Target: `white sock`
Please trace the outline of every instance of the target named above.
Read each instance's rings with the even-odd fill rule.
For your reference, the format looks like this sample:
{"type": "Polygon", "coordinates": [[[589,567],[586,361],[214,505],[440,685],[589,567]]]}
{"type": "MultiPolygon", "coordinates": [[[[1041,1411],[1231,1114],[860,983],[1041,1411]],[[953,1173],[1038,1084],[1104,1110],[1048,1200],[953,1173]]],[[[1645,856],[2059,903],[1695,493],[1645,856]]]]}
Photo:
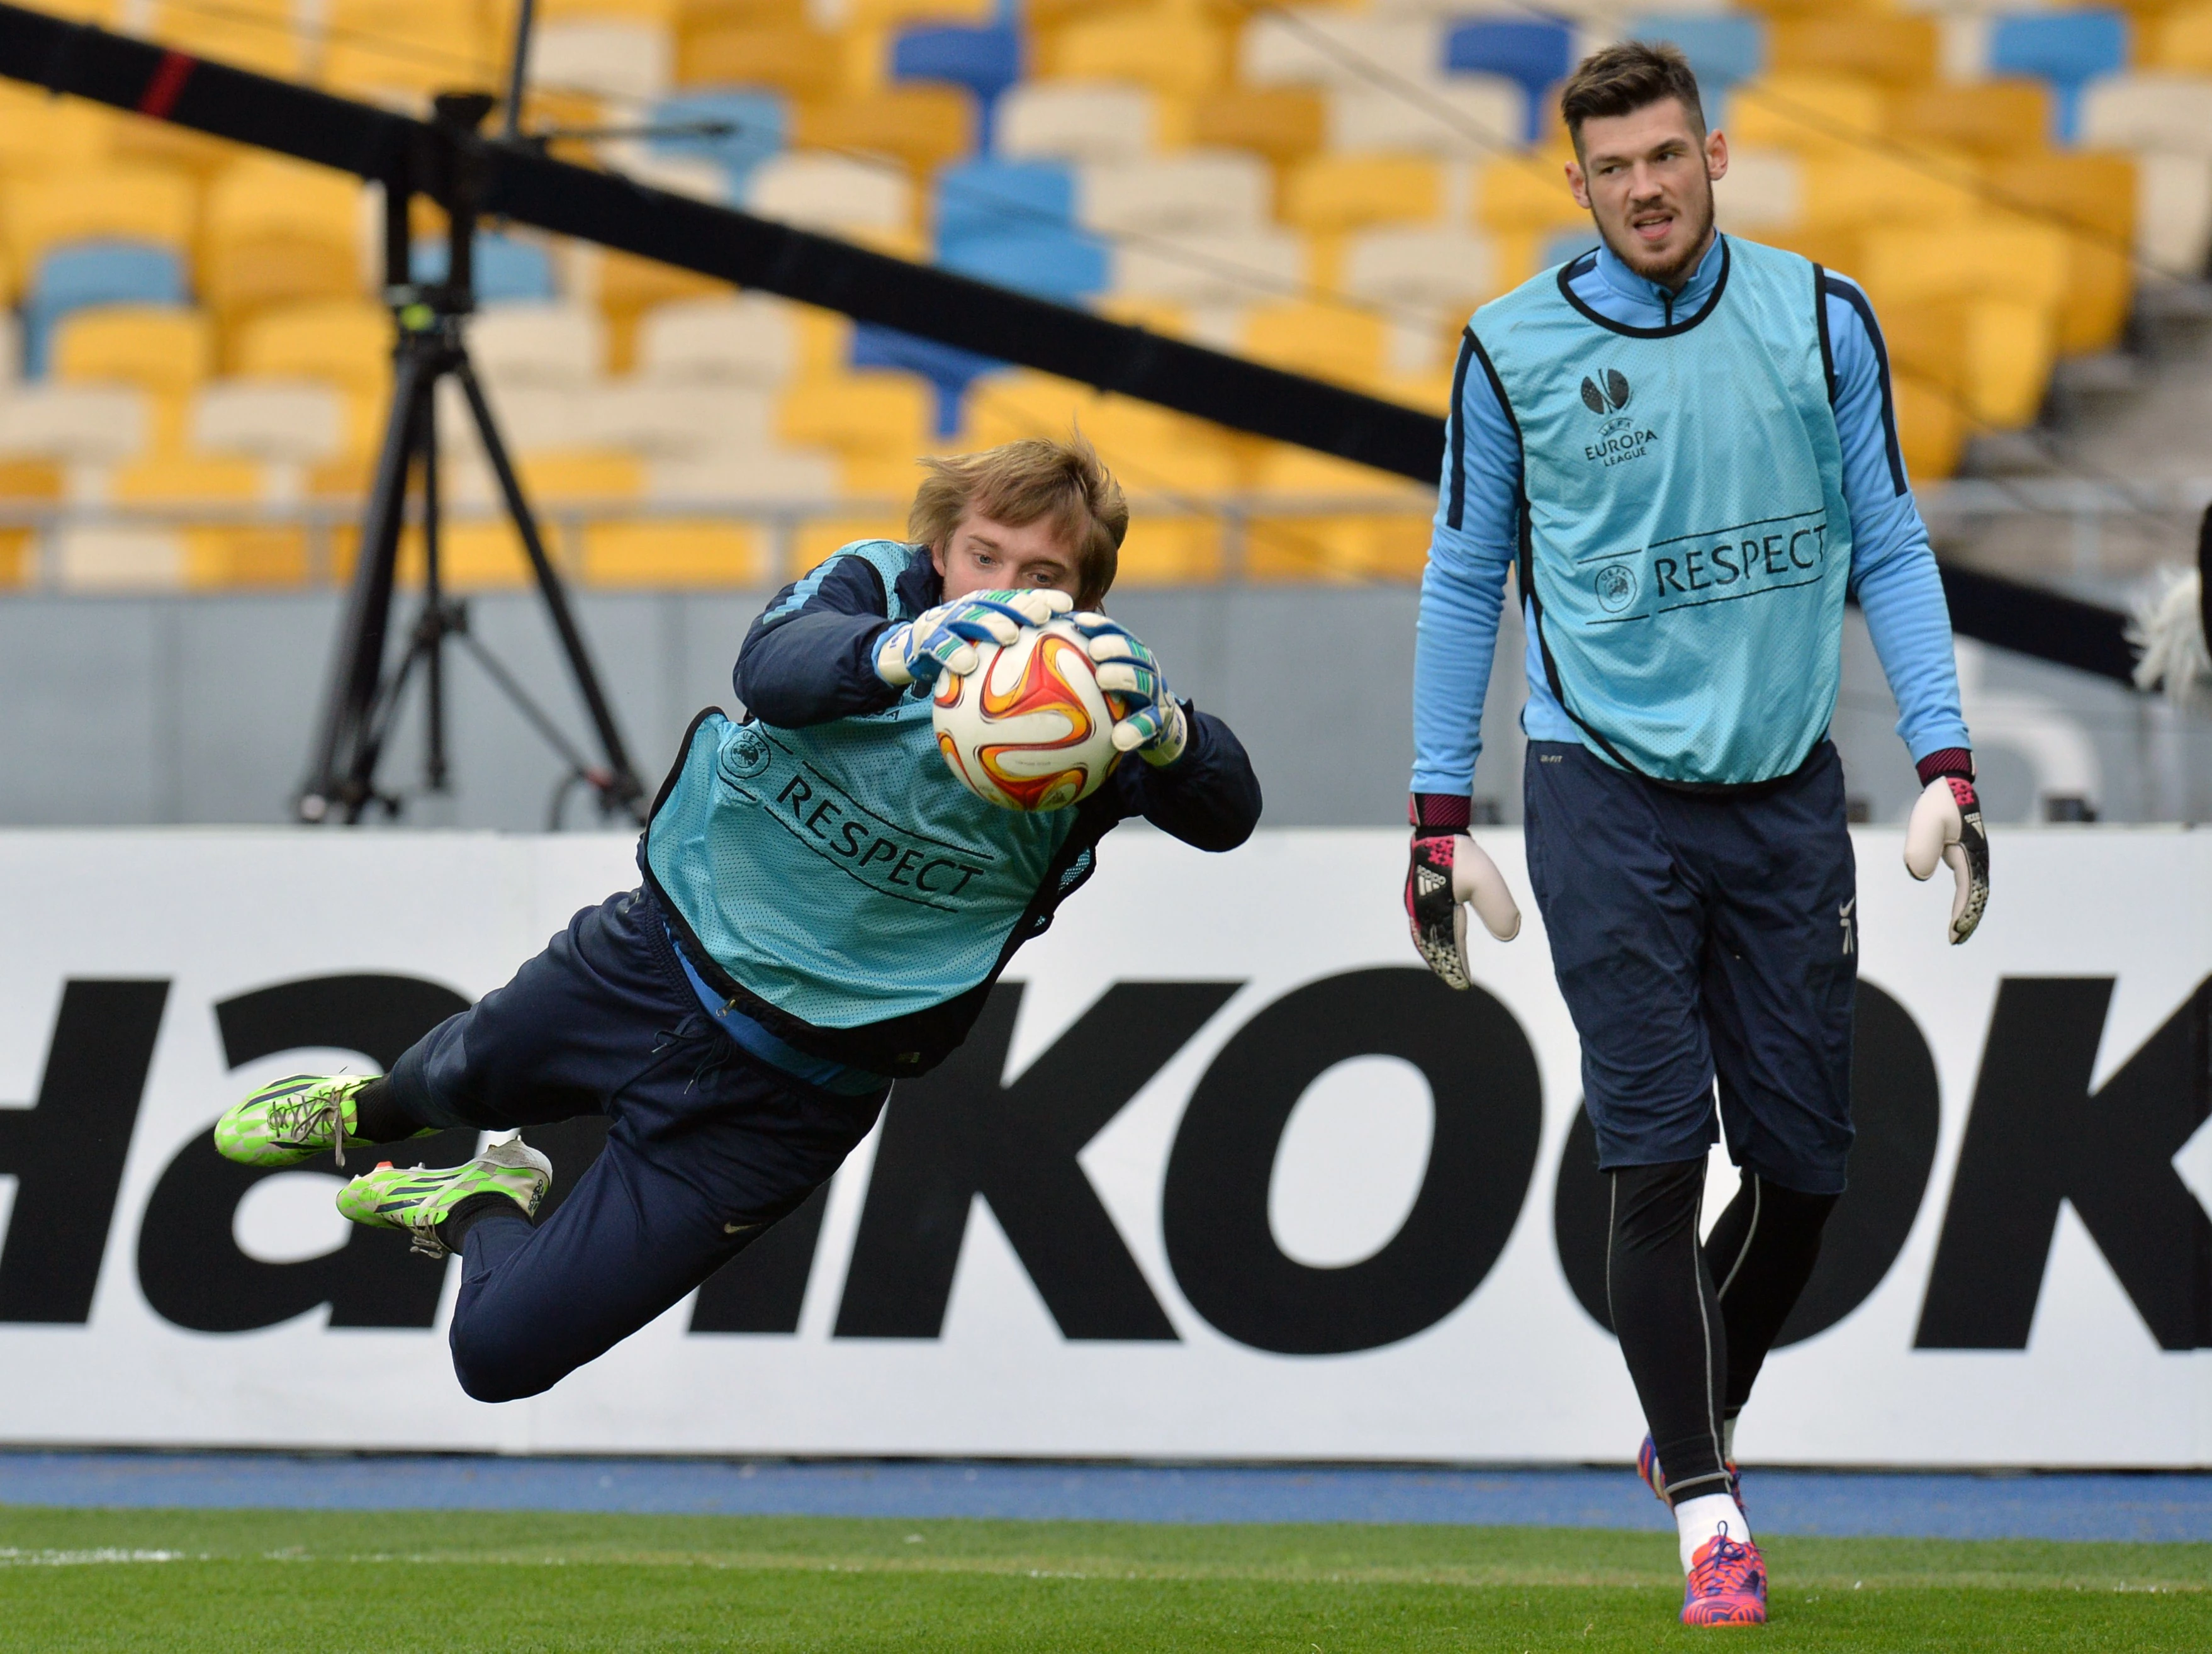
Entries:
{"type": "Polygon", "coordinates": [[[1680,1564],[1686,1577],[1697,1553],[1723,1529],[1736,1542],[1750,1543],[1752,1535],[1743,1513],[1733,1497],[1724,1492],[1683,1499],[1672,1507],[1678,1526],[1680,1564]]]}

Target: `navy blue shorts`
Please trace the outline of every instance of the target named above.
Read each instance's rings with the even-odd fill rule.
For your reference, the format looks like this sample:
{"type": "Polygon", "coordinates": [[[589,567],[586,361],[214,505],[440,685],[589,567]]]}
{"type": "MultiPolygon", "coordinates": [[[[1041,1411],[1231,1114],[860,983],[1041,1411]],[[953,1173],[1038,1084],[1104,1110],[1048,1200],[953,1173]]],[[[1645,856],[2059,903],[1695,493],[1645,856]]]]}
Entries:
{"type": "Polygon", "coordinates": [[[1526,836],[1531,882],[1547,930],[1557,978],[1580,1037],[1585,1099],[1605,1170],[1701,1158],[1717,1138],[1716,1108],[1735,1163],[1786,1188],[1815,1195],[1842,1192],[1851,1140],[1850,1061],[1857,951],[1853,853],[1847,830],[1841,760],[1825,739],[1796,775],[1766,789],[1726,794],[1684,794],[1614,769],[1576,743],[1529,742],[1525,770],[1526,836]]]}
{"type": "Polygon", "coordinates": [[[458,1376],[471,1396],[493,1402],[538,1393],[667,1310],[827,1180],[874,1123],[889,1087],[862,1097],[836,1096],[783,1075],[750,1055],[709,1018],[684,974],[653,898],[635,890],[583,910],[507,983],[437,1027],[400,1057],[387,1077],[396,1104],[423,1124],[506,1131],[600,1113],[610,1120],[605,1149],[546,1220],[533,1228],[518,1214],[483,1219],[469,1230],[451,1340],[458,1376]]]}

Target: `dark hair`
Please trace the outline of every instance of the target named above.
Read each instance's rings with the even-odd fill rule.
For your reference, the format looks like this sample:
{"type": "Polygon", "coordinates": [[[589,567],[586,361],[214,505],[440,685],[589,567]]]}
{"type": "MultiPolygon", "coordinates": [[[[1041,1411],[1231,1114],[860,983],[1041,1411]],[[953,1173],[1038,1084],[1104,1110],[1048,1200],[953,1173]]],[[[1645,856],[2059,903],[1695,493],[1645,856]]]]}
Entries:
{"type": "Polygon", "coordinates": [[[1697,80],[1686,55],[1674,45],[1628,41],[1605,47],[1584,59],[1564,84],[1559,102],[1563,119],[1579,154],[1583,124],[1589,119],[1621,117],[1669,98],[1680,100],[1695,131],[1702,136],[1705,125],[1697,80]]]}

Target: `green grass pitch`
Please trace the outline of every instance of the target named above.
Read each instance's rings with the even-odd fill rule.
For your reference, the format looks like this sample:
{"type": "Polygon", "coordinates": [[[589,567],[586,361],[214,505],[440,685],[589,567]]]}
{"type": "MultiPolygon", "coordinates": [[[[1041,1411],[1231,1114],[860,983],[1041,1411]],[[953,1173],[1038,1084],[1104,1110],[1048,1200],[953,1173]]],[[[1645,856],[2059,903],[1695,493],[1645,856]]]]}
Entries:
{"type": "Polygon", "coordinates": [[[1182,1526],[1103,1523],[591,1515],[0,1509],[0,1646],[11,1651],[360,1651],[494,1654],[494,1651],[794,1650],[1279,1650],[1292,1654],[1367,1651],[1644,1649],[1739,1637],[1804,1649],[2176,1651],[2212,1650],[2212,1545],[1774,1539],[1772,1621],[1764,1632],[1686,1631],[1674,1622],[1680,1591],[1671,1535],[1582,1530],[1352,1525],[1182,1526]]]}

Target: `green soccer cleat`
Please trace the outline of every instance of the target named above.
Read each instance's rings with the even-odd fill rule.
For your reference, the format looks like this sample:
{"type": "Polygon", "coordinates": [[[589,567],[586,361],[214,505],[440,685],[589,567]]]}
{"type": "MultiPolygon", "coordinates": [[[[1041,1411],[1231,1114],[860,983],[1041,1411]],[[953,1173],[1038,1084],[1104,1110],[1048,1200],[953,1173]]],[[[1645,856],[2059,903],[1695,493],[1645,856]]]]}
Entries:
{"type": "Polygon", "coordinates": [[[437,1237],[436,1227],[469,1197],[488,1193],[512,1198],[527,1217],[533,1217],[553,1178],[550,1161],[515,1135],[492,1145],[471,1161],[456,1167],[397,1169],[387,1162],[352,1180],[337,1196],[337,1207],[347,1219],[367,1226],[400,1229],[411,1234],[413,1250],[436,1259],[447,1256],[450,1249],[437,1237]]]}
{"type": "Polygon", "coordinates": [[[293,1166],[328,1151],[335,1154],[337,1165],[344,1166],[343,1149],[375,1146],[369,1140],[356,1135],[357,1093],[376,1076],[297,1075],[265,1085],[226,1111],[214,1127],[215,1145],[226,1158],[249,1165],[270,1168],[293,1166]]]}

